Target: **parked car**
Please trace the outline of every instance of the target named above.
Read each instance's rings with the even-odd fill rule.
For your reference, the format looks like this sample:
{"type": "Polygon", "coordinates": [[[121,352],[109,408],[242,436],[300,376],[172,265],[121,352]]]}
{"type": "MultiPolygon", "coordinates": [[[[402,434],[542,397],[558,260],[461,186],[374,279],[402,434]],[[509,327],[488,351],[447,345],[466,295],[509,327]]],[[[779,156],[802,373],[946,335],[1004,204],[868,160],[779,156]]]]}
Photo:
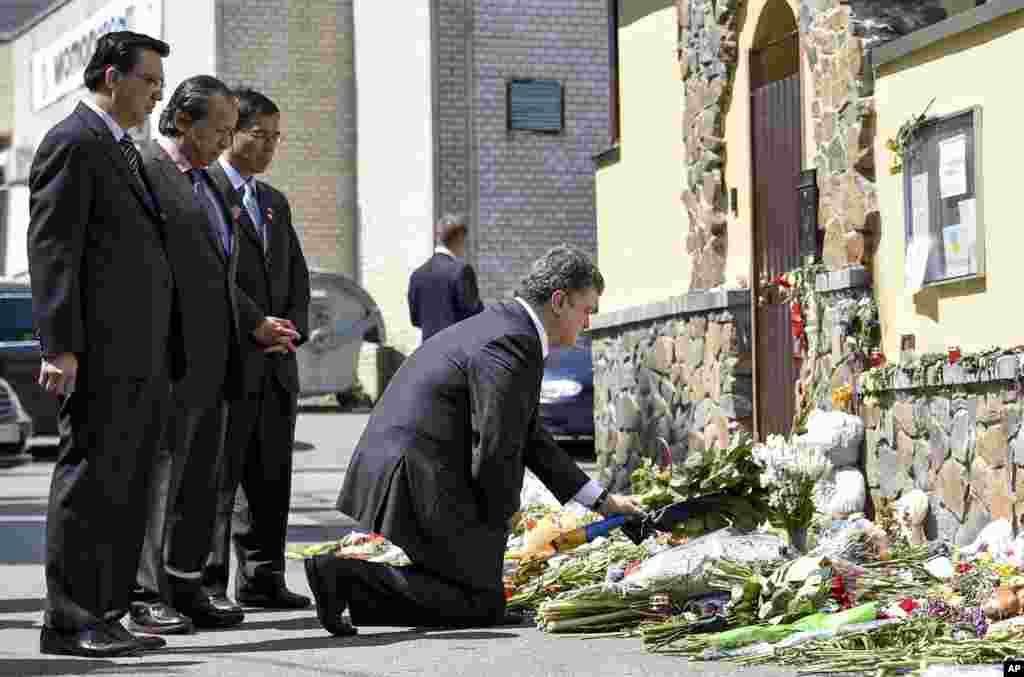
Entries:
{"type": "MultiPolygon", "coordinates": [[[[4,379],[12,393],[12,398],[31,420],[31,427],[35,434],[57,436],[57,400],[41,388],[37,383],[40,361],[40,345],[33,328],[31,291],[28,282],[14,281],[0,281],[0,379],[4,379]]],[[[0,393],[0,413],[3,406],[0,393]]]]}
{"type": "Polygon", "coordinates": [[[552,349],[546,361],[540,394],[539,413],[541,422],[557,440],[587,441],[592,443],[594,435],[594,408],[593,368],[591,352],[591,338],[582,336],[574,347],[552,349]]]}
{"type": "Polygon", "coordinates": [[[13,387],[4,379],[0,378],[0,467],[9,467],[33,460],[27,452],[29,440],[33,433],[33,420],[27,413],[13,387]]]}

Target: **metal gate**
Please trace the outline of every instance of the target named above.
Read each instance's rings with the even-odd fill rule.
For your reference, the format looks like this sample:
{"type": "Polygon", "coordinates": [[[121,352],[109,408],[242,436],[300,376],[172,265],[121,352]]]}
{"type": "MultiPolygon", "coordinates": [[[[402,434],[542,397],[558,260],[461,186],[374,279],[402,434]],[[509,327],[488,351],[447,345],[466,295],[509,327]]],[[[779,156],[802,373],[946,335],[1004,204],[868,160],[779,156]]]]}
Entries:
{"type": "MultiPolygon", "coordinates": [[[[801,166],[801,104],[798,68],[780,68],[779,49],[782,43],[751,53],[752,75],[764,75],[752,78],[751,114],[753,169],[754,271],[755,299],[760,298],[760,279],[769,279],[799,266],[799,218],[797,188],[801,166]]],[[[800,372],[794,360],[788,304],[763,305],[758,302],[756,312],[756,354],[757,430],[761,438],[773,433],[788,434],[795,412],[795,389],[800,372]]]]}

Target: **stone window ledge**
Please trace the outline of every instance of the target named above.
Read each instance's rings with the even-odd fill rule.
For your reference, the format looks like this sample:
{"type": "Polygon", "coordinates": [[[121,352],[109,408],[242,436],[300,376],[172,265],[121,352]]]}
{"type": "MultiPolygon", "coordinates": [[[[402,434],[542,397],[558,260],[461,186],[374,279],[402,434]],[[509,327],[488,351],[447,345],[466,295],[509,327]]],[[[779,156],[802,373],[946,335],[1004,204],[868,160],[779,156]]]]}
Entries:
{"type": "Polygon", "coordinates": [[[1016,380],[1024,377],[1024,355],[1011,354],[998,357],[990,369],[974,371],[967,371],[959,364],[941,364],[929,370],[926,384],[913,383],[910,374],[904,370],[896,369],[891,381],[881,392],[890,392],[965,385],[977,385],[1016,380]]]}
{"type": "Polygon", "coordinates": [[[716,289],[689,293],[652,303],[630,307],[607,313],[602,313],[593,317],[590,324],[590,331],[610,329],[622,326],[656,320],[669,317],[727,309],[733,307],[750,305],[750,289],[716,289]]]}
{"type": "Polygon", "coordinates": [[[821,273],[816,276],[815,289],[817,293],[827,293],[841,291],[846,289],[867,287],[871,285],[871,275],[864,266],[852,266],[845,269],[821,273]]]}

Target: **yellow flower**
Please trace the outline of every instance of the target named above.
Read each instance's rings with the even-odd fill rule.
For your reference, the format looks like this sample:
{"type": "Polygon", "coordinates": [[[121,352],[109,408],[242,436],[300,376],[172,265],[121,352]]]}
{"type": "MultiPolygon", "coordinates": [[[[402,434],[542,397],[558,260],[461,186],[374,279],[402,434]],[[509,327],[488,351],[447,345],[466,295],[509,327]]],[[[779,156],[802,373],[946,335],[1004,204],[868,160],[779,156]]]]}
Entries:
{"type": "Polygon", "coordinates": [[[992,561],[992,557],[989,552],[985,551],[978,554],[976,559],[980,562],[985,563],[989,563],[992,561]]]}
{"type": "Polygon", "coordinates": [[[993,567],[993,570],[1001,577],[1008,577],[1013,576],[1016,572],[1016,567],[1007,563],[999,564],[993,567]]]}

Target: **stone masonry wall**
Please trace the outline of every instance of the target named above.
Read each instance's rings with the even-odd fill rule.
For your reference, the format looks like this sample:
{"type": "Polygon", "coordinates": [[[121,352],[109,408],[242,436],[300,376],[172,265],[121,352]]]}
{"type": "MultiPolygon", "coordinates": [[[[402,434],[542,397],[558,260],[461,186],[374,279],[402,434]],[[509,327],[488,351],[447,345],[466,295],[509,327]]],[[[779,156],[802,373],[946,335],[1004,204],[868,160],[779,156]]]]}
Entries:
{"type": "MultiPolygon", "coordinates": [[[[593,344],[595,403],[595,448],[601,481],[615,490],[628,490],[629,475],[646,455],[662,463],[664,451],[657,438],[662,438],[670,447],[673,463],[682,463],[690,449],[727,445],[731,431],[738,427],[751,429],[752,401],[749,306],[742,304],[594,330],[593,344]]],[[[741,293],[730,297],[733,302],[746,295],[741,293]]]]}
{"type": "Polygon", "coordinates": [[[683,136],[687,169],[681,198],[688,214],[689,227],[685,248],[692,260],[690,290],[711,289],[724,283],[728,243],[727,216],[722,197],[725,148],[724,119],[732,94],[735,65],[738,56],[737,41],[738,11],[744,6],[741,0],[677,0],[677,14],[679,29],[679,50],[677,55],[685,88],[683,119],[683,136]]]}
{"type": "Polygon", "coordinates": [[[282,141],[265,179],[287,195],[305,254],[310,264],[355,278],[356,234],[356,118],[352,0],[217,0],[217,76],[232,86],[247,85],[264,92],[282,109],[282,141]]]}
{"type": "MultiPolygon", "coordinates": [[[[833,411],[832,392],[845,384],[855,388],[860,375],[867,366],[847,339],[853,332],[854,318],[862,308],[862,304],[871,302],[872,292],[867,275],[863,268],[851,268],[842,271],[820,274],[816,284],[815,302],[806,304],[805,313],[808,348],[801,362],[800,378],[797,388],[797,409],[811,407],[826,411],[833,411]]],[[[847,412],[857,414],[855,399],[852,410],[847,412]]]]}
{"type": "Polygon", "coordinates": [[[906,377],[898,371],[896,385],[875,403],[866,403],[862,412],[866,427],[866,476],[876,507],[893,500],[914,487],[930,493],[930,514],[925,528],[929,538],[940,537],[958,544],[971,543],[986,524],[995,519],[1007,519],[1017,529],[1024,514],[1024,435],[1021,430],[1024,401],[1022,394],[1022,362],[1018,354],[999,357],[989,372],[969,373],[959,367],[941,363],[928,370],[927,386],[910,387],[906,377]]]}

